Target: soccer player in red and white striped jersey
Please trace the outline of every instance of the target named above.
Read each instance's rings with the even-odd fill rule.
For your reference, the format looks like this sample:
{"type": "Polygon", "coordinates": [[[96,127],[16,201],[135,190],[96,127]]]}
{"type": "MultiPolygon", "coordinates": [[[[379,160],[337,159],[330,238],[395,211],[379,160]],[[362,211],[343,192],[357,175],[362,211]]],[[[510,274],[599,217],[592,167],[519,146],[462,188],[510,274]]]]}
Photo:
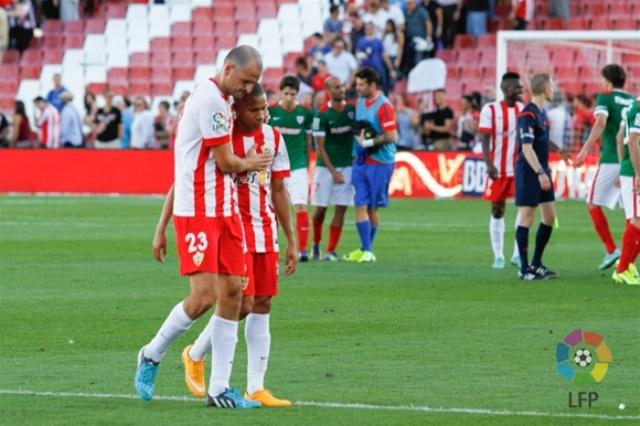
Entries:
{"type": "MultiPolygon", "coordinates": [[[[257,408],[259,404],[243,399],[238,392],[228,388],[237,339],[238,320],[242,299],[242,290],[246,282],[245,248],[243,231],[236,204],[235,185],[231,174],[254,170],[263,170],[271,164],[271,154],[250,155],[243,159],[233,154],[231,141],[232,127],[231,98],[240,99],[252,91],[262,72],[262,60],[256,49],[248,46],[241,46],[231,50],[225,59],[223,68],[216,77],[198,85],[186,103],[178,123],[174,153],[174,185],[169,192],[158,228],[164,230],[173,211],[181,274],[190,277],[191,294],[175,306],[154,338],[140,350],[135,382],[137,392],[145,400],[153,398],[157,366],[172,342],[190,328],[193,322],[216,303],[211,338],[213,358],[211,377],[207,398],[207,405],[223,408],[257,408]]],[[[163,231],[154,241],[154,255],[161,255],[167,251],[163,231]]]]}
{"type": "Polygon", "coordinates": [[[41,147],[45,147],[51,149],[56,149],[60,147],[60,135],[61,131],[60,124],[60,115],[58,111],[54,106],[50,104],[42,97],[38,97],[33,100],[37,110],[35,121],[36,125],[40,130],[40,143],[41,147]]]}
{"type": "MultiPolygon", "coordinates": [[[[492,203],[490,223],[490,235],[494,258],[493,268],[499,269],[504,267],[504,259],[503,246],[505,225],[504,218],[506,200],[514,195],[514,165],[517,154],[517,117],[523,106],[521,99],[523,92],[523,85],[518,73],[508,72],[502,76],[501,87],[504,97],[504,101],[496,101],[484,105],[481,111],[478,132],[482,147],[487,168],[488,177],[484,197],[492,203]]],[[[514,253],[512,257],[512,263],[518,260],[518,249],[514,246],[514,253]]]]}
{"type": "MultiPolygon", "coordinates": [[[[239,210],[247,246],[247,267],[248,285],[244,290],[241,318],[246,318],[245,332],[248,355],[247,384],[247,397],[260,403],[264,406],[291,406],[290,402],[276,398],[263,387],[270,349],[269,319],[272,299],[278,292],[278,275],[279,253],[277,224],[281,225],[287,241],[285,269],[285,276],[295,272],[297,258],[295,248],[295,239],[289,209],[289,199],[284,180],[290,173],[286,146],[279,132],[265,123],[267,115],[266,96],[261,86],[256,84],[251,94],[234,104],[236,115],[232,136],[234,153],[242,158],[255,151],[259,154],[269,150],[273,155],[273,161],[265,170],[239,173],[235,177],[239,210]]],[[[183,352],[183,360],[185,364],[185,381],[190,391],[196,396],[204,396],[204,357],[211,349],[211,335],[215,320],[214,316],[193,344],[186,347],[183,352]]],[[[159,225],[154,243],[154,256],[159,262],[163,260],[157,241],[161,241],[166,248],[164,233],[168,218],[159,225]]],[[[169,217],[171,201],[167,201],[161,217],[169,217]]]]}

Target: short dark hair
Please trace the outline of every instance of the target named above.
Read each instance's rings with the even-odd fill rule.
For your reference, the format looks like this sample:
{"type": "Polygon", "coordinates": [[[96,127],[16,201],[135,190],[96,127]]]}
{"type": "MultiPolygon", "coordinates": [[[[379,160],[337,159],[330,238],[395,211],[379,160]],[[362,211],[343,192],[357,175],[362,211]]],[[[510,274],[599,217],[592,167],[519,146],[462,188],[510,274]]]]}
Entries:
{"type": "Polygon", "coordinates": [[[253,87],[252,91],[248,94],[254,98],[265,96],[265,91],[262,85],[258,83],[255,83],[253,87]]]}
{"type": "Polygon", "coordinates": [[[164,100],[159,103],[159,106],[163,106],[164,107],[168,110],[170,110],[171,105],[170,104],[168,101],[164,100]]]}
{"type": "Polygon", "coordinates": [[[338,36],[334,38],[331,43],[332,47],[333,45],[334,47],[337,42],[342,42],[346,47],[346,43],[345,41],[342,37],[338,36]]]}
{"type": "Polygon", "coordinates": [[[611,82],[614,88],[623,88],[626,81],[627,75],[623,67],[617,64],[609,64],[601,69],[601,74],[607,81],[611,82]]]}
{"type": "Polygon", "coordinates": [[[337,5],[332,5],[330,8],[330,14],[333,14],[335,12],[339,12],[339,9],[337,5]]]}
{"type": "Polygon", "coordinates": [[[323,39],[323,35],[319,32],[316,32],[312,34],[312,38],[321,39],[323,39]]]}
{"type": "Polygon", "coordinates": [[[520,75],[518,73],[510,71],[507,72],[502,75],[502,81],[508,80],[511,79],[520,79],[520,75]]]}
{"type": "Polygon", "coordinates": [[[38,102],[42,102],[42,101],[46,102],[46,99],[41,96],[37,96],[33,101],[34,103],[38,102]]]}
{"type": "Polygon", "coordinates": [[[296,76],[292,75],[285,75],[281,80],[279,85],[279,89],[282,90],[287,87],[289,87],[293,89],[297,92],[299,92],[300,88],[300,82],[298,78],[296,76]]]}
{"type": "Polygon", "coordinates": [[[307,60],[304,56],[300,56],[296,58],[295,63],[296,66],[303,66],[304,68],[308,68],[309,65],[308,64],[307,60]]]}
{"type": "Polygon", "coordinates": [[[379,74],[372,68],[368,67],[364,67],[355,72],[355,77],[365,80],[368,84],[375,83],[378,88],[381,87],[381,82],[379,74]]]}
{"type": "Polygon", "coordinates": [[[232,63],[238,67],[242,68],[247,65],[250,61],[255,60],[262,69],[262,59],[258,50],[251,46],[246,45],[242,45],[234,48],[228,53],[224,60],[224,64],[232,63]]]}

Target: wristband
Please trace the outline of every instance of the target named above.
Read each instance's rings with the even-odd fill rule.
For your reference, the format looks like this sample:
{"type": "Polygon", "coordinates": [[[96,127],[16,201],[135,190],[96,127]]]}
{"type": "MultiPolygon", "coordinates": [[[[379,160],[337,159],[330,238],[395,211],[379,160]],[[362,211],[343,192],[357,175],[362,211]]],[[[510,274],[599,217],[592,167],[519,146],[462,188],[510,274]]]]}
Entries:
{"type": "Polygon", "coordinates": [[[542,169],[540,169],[536,172],[538,176],[540,176],[545,174],[545,170],[541,168],[542,169]]]}
{"type": "Polygon", "coordinates": [[[362,147],[365,148],[369,148],[374,146],[375,144],[375,140],[371,138],[369,139],[364,139],[361,144],[362,147]]]}

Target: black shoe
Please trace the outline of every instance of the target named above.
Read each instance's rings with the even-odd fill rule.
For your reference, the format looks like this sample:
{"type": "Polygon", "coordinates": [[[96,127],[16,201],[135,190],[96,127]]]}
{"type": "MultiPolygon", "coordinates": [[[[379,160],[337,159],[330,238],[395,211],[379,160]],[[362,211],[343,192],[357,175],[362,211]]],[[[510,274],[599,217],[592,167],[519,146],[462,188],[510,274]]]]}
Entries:
{"type": "Polygon", "coordinates": [[[558,273],[555,273],[557,272],[551,270],[543,265],[539,265],[541,266],[533,267],[533,268],[536,274],[543,277],[541,278],[546,280],[550,279],[553,279],[558,277],[558,273]]]}
{"type": "Polygon", "coordinates": [[[519,270],[518,274],[518,278],[521,280],[528,281],[533,281],[542,280],[544,279],[542,275],[539,275],[533,267],[529,266],[524,272],[519,270]]]}

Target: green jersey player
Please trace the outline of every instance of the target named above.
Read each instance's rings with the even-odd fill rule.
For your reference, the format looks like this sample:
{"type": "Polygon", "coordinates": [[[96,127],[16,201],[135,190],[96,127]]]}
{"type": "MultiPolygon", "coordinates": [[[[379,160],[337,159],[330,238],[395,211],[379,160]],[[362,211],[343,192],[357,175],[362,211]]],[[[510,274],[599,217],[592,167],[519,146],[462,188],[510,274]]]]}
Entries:
{"type": "Polygon", "coordinates": [[[330,97],[329,103],[319,111],[313,122],[313,134],[316,139],[318,155],[314,176],[314,188],[312,202],[314,207],[313,220],[313,260],[320,260],[320,244],[322,237],[322,228],[327,208],[330,204],[336,206],[330,228],[329,241],[324,259],[331,261],[339,260],[336,251],[344,223],[344,217],[348,206],[353,204],[354,189],[351,183],[352,167],[352,156],[354,137],[352,126],[355,115],[355,107],[345,102],[346,87],[337,77],[331,76],[325,82],[325,87],[330,97]]]}
{"type": "Polygon", "coordinates": [[[300,87],[300,83],[297,77],[287,74],[280,82],[281,101],[269,108],[270,119],[269,124],[278,129],[284,138],[289,157],[291,174],[285,181],[290,198],[296,213],[296,223],[298,238],[299,260],[303,262],[308,261],[307,245],[309,230],[309,219],[307,209],[309,189],[308,178],[309,153],[311,149],[311,130],[313,117],[310,110],[299,105],[296,100],[300,87]]]}
{"type": "Polygon", "coordinates": [[[639,98],[623,111],[621,127],[618,139],[619,152],[622,158],[620,165],[620,188],[626,219],[628,220],[622,240],[622,248],[618,265],[612,276],[613,281],[619,284],[640,285],[640,279],[634,263],[639,253],[640,241],[640,182],[637,178],[640,173],[640,98],[639,98]]]}
{"type": "Polygon", "coordinates": [[[602,206],[614,208],[620,197],[620,190],[618,185],[620,174],[619,160],[616,150],[616,136],[620,123],[622,110],[633,102],[633,97],[622,90],[626,80],[626,72],[622,66],[615,64],[609,64],[602,69],[603,85],[604,92],[597,96],[595,112],[596,121],[584,145],[578,154],[576,161],[578,167],[583,165],[586,157],[593,144],[600,138],[602,142],[600,160],[595,176],[588,192],[587,201],[590,215],[596,231],[604,245],[606,252],[603,260],[597,268],[601,270],[609,268],[620,256],[620,252],[617,248],[610,231],[606,216],[602,210],[602,206]]]}

